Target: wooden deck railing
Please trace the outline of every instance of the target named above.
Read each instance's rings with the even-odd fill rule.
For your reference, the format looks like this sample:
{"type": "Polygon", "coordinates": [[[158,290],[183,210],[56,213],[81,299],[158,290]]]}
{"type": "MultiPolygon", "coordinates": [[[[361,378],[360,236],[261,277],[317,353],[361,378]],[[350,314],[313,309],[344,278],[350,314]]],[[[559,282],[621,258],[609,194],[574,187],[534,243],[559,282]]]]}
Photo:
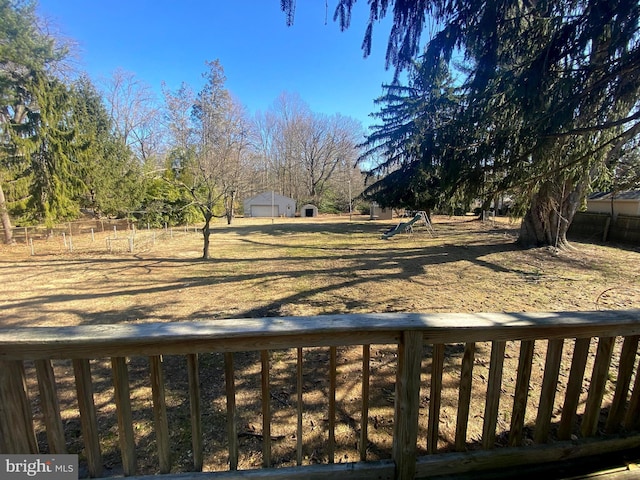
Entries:
{"type": "MultiPolygon", "coordinates": [[[[243,375],[255,375],[260,408],[252,412],[262,444],[261,469],[243,470],[243,478],[329,478],[341,473],[354,478],[413,478],[552,461],[640,447],[640,376],[638,372],[638,340],[640,332],[640,310],[623,311],[495,314],[374,314],[203,321],[190,323],[160,323],[0,329],[0,453],[78,453],[90,477],[140,474],[136,406],[151,400],[153,434],[157,461],[150,471],[163,474],[177,473],[172,459],[188,456],[193,463],[187,470],[202,471],[214,447],[203,440],[211,428],[203,411],[211,406],[207,391],[215,382],[225,393],[215,400],[226,416],[225,440],[215,447],[223,448],[227,471],[208,475],[230,477],[239,466],[239,409],[236,389],[244,383],[243,375]],[[278,398],[272,390],[280,350],[290,352],[293,375],[290,430],[275,438],[295,438],[295,447],[286,467],[273,468],[272,414],[278,398]],[[341,390],[341,353],[358,351],[356,416],[357,455],[344,462],[344,457],[336,458],[336,431],[342,423],[336,392],[341,390]],[[385,459],[384,446],[371,445],[372,424],[380,419],[372,413],[371,390],[382,367],[373,367],[372,348],[382,345],[394,352],[388,366],[396,373],[389,384],[391,449],[385,459]],[[306,434],[304,384],[311,376],[326,379],[326,421],[315,440],[321,444],[323,462],[316,465],[304,440],[306,434]],[[175,427],[168,413],[168,404],[189,404],[187,427],[180,425],[190,439],[188,452],[179,452],[171,441],[175,427]],[[166,393],[167,380],[163,356],[186,358],[183,369],[170,371],[172,376],[184,377],[185,389],[166,393]],[[325,351],[329,366],[310,373],[305,351],[325,351]],[[104,444],[111,440],[117,445],[119,466],[104,468],[104,444]],[[114,406],[117,428],[106,433],[98,412],[114,406]],[[148,379],[131,376],[132,363],[141,358],[148,359],[148,379]],[[223,360],[219,375],[202,363],[204,356],[216,352],[223,360]],[[255,367],[244,357],[241,368],[234,361],[240,352],[256,352],[255,367]],[[478,355],[478,346],[487,345],[486,374],[478,355]],[[481,434],[469,436],[470,421],[481,421],[481,434]],[[530,380],[538,367],[542,373],[541,386],[533,388],[530,380]],[[68,432],[74,416],[79,418],[80,432],[68,432]],[[445,424],[455,425],[448,437],[441,430],[445,424]],[[96,407],[96,395],[113,392],[102,399],[96,407]],[[456,410],[446,418],[441,414],[444,408],[456,410]],[[74,404],[76,415],[60,405],[74,404]],[[444,405],[444,391],[455,390],[452,402],[450,392],[444,405]],[[482,408],[476,407],[479,383],[482,408]],[[61,390],[74,392],[72,402],[61,390]],[[450,359],[452,350],[458,353],[457,362],[450,359]]],[[[197,478],[206,473],[181,473],[180,479],[197,478]]]]}

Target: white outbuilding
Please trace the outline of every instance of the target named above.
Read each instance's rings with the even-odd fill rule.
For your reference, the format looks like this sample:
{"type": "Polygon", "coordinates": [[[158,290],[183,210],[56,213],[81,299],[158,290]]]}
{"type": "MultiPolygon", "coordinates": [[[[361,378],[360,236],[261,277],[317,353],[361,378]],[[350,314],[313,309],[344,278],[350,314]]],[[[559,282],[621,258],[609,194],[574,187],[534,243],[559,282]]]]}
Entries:
{"type": "Polygon", "coordinates": [[[318,209],[315,205],[309,204],[307,204],[300,208],[300,216],[303,217],[317,217],[318,215],[318,209]]]}
{"type": "Polygon", "coordinates": [[[631,190],[613,193],[609,192],[600,192],[591,194],[587,199],[587,212],[611,214],[614,219],[619,215],[640,216],[640,190],[631,190]]]}
{"type": "Polygon", "coordinates": [[[291,198],[280,195],[272,191],[264,192],[253,197],[248,198],[244,200],[244,213],[245,217],[294,217],[296,212],[296,202],[291,198]]]}

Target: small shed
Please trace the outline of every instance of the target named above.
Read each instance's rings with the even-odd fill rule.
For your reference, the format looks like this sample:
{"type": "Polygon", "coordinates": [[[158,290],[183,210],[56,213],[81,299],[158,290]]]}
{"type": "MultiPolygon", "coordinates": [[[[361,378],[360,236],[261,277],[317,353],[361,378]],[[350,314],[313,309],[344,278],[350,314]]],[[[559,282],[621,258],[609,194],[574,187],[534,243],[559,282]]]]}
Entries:
{"type": "Polygon", "coordinates": [[[379,206],[376,202],[372,202],[370,206],[370,220],[391,220],[393,216],[393,212],[391,208],[384,208],[379,206]]]}
{"type": "Polygon", "coordinates": [[[253,197],[248,198],[244,200],[244,213],[246,217],[294,217],[296,210],[296,202],[291,198],[280,195],[272,191],[264,192],[253,197]]]}
{"type": "Polygon", "coordinates": [[[318,215],[318,209],[315,205],[309,204],[305,204],[307,205],[302,206],[300,210],[300,216],[303,217],[317,217],[318,215]]]}
{"type": "Polygon", "coordinates": [[[628,190],[630,191],[612,192],[599,192],[589,195],[587,199],[587,212],[596,213],[602,213],[611,214],[614,219],[619,215],[640,216],[640,190],[628,190]]]}

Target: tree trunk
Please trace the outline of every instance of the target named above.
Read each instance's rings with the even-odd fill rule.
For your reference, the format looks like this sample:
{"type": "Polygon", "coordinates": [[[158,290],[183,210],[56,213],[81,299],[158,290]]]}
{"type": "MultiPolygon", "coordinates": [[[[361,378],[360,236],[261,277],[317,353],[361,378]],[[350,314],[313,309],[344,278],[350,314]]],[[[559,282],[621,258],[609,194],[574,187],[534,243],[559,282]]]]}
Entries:
{"type": "Polygon", "coordinates": [[[7,244],[15,244],[15,240],[13,236],[11,221],[7,208],[5,196],[0,182],[0,216],[4,232],[5,242],[7,244]]]}
{"type": "Polygon", "coordinates": [[[545,182],[533,196],[529,208],[522,221],[518,243],[525,248],[530,248],[544,246],[553,246],[559,248],[565,248],[569,246],[566,236],[568,229],[579,206],[587,185],[586,178],[576,183],[571,180],[556,182],[552,180],[545,182]]]}
{"type": "Polygon", "coordinates": [[[226,210],[226,214],[227,222],[228,225],[231,225],[234,217],[234,212],[235,190],[232,190],[230,194],[230,198],[228,206],[226,210]]]}
{"type": "Polygon", "coordinates": [[[209,255],[210,233],[210,228],[211,215],[205,215],[205,223],[203,229],[203,254],[202,259],[206,260],[209,259],[209,255]]]}

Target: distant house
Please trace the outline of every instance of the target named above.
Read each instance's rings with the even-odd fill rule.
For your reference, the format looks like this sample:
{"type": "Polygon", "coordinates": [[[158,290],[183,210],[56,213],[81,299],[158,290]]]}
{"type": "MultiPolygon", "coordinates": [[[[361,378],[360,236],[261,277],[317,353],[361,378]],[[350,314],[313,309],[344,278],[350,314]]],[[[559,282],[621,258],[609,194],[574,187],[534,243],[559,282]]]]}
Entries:
{"type": "Polygon", "coordinates": [[[290,198],[283,196],[271,191],[269,191],[244,200],[244,213],[245,217],[294,217],[296,212],[296,201],[290,198]]]}
{"type": "Polygon", "coordinates": [[[611,214],[614,219],[619,215],[640,216],[640,190],[629,190],[631,191],[614,192],[599,192],[589,195],[587,199],[587,212],[594,213],[600,213],[611,214]]]}

